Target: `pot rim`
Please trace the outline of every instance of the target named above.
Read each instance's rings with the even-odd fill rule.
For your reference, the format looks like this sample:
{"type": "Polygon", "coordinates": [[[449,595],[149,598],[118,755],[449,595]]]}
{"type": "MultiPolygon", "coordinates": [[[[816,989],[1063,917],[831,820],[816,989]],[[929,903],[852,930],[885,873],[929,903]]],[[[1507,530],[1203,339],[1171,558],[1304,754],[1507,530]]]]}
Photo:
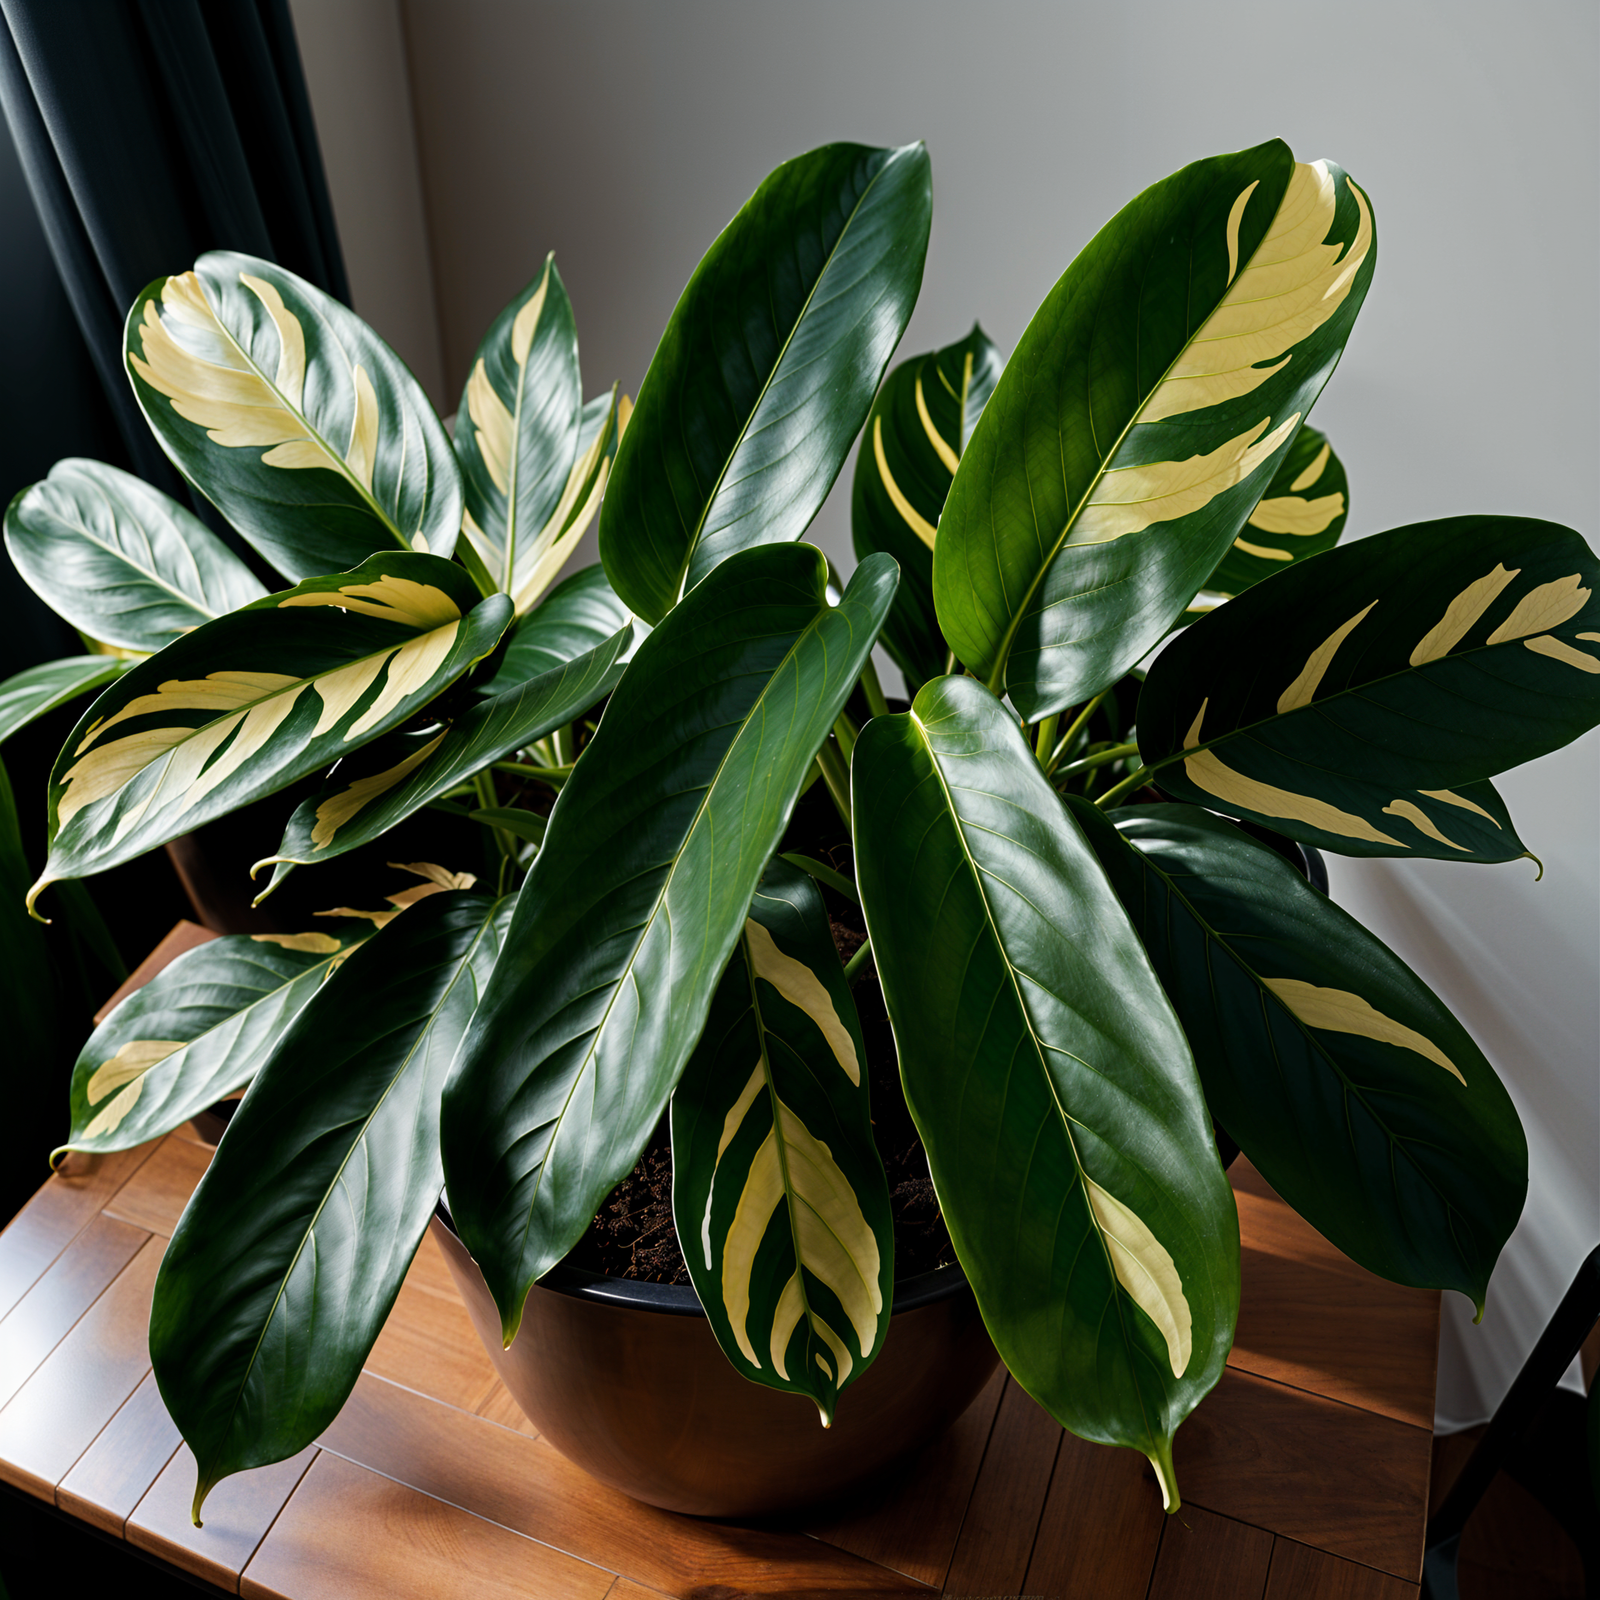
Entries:
{"type": "MultiPolygon", "coordinates": [[[[680,1285],[610,1277],[561,1261],[538,1280],[536,1286],[590,1302],[670,1315],[707,1318],[693,1284],[680,1285]]],[[[954,1263],[895,1282],[890,1315],[914,1309],[949,1298],[969,1285],[960,1263],[954,1263]]],[[[445,1195],[441,1194],[434,1215],[460,1241],[445,1195]]]]}

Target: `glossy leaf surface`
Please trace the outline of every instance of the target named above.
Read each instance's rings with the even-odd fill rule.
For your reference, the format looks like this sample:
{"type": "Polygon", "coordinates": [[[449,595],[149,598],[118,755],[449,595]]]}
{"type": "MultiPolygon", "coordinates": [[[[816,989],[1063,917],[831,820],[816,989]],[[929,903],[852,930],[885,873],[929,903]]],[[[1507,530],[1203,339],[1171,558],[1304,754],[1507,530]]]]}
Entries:
{"type": "Polygon", "coordinates": [[[0,744],[34,720],[90,691],[102,688],[119,677],[135,664],[131,660],[101,655],[85,655],[64,658],[27,668],[0,684],[0,744]]]}
{"type": "Polygon", "coordinates": [[[825,499],[863,422],[919,291],[931,214],[931,178],[926,150],[920,144],[891,150],[836,143],[795,158],[773,171],[705,254],[678,302],[640,389],[637,408],[621,444],[601,517],[600,548],[607,572],[623,601],[652,625],[724,558],[745,547],[799,539],[825,499]]]}
{"type": "Polygon", "coordinates": [[[1348,482],[1344,467],[1324,434],[1307,425],[1299,431],[1261,499],[1204,587],[1207,591],[1230,598],[1295,562],[1337,545],[1349,517],[1348,482]]]}
{"type": "Polygon", "coordinates": [[[247,1085],[276,1046],[283,1030],[367,930],[337,935],[321,931],[292,935],[224,936],[186,952],[119,1005],[93,1033],[77,1059],[71,1085],[71,1130],[63,1148],[102,1152],[133,1147],[171,1131],[196,1114],[247,1085]]]}
{"type": "Polygon", "coordinates": [[[57,759],[49,791],[51,851],[39,884],[101,871],[314,772],[405,721],[494,647],[510,616],[510,601],[501,595],[483,599],[460,567],[436,557],[395,553],[345,573],[313,579],[202,626],[128,672],[88,708],[57,759]]]}
{"type": "MultiPolygon", "coordinates": [[[[481,694],[496,695],[552,671],[599,646],[630,623],[630,614],[613,592],[599,563],[569,575],[553,588],[533,610],[513,624],[492,676],[475,684],[481,694]]],[[[645,631],[642,624],[635,624],[635,640],[645,631]]]]}
{"type": "Polygon", "coordinates": [[[1523,853],[1500,813],[1472,787],[1504,770],[1558,748],[1600,721],[1600,563],[1572,530],[1528,518],[1461,517],[1392,530],[1299,563],[1208,615],[1175,638],[1153,663],[1140,696],[1137,731],[1141,760],[1159,768],[1158,784],[1176,798],[1257,820],[1292,837],[1347,854],[1505,860],[1523,853]]]}
{"type": "Polygon", "coordinates": [[[1297,163],[1285,144],[1276,142],[1195,163],[1155,185],[1118,213],[1068,268],[1026,329],[964,454],[940,526],[933,581],[939,620],[958,657],[1031,721],[1087,699],[1113,682],[1155,645],[1213,573],[1264,492],[1340,354],[1376,263],[1373,220],[1365,195],[1329,162],[1297,163]]]}
{"type": "Polygon", "coordinates": [[[267,261],[224,250],[202,255],[193,271],[156,281],[139,296],[128,315],[125,360],[141,408],[168,456],[260,553],[292,581],[354,567],[379,550],[413,550],[449,557],[464,514],[461,481],[451,443],[420,387],[400,359],[353,313],[314,286],[267,261]]]}
{"type": "Polygon", "coordinates": [[[1352,1259],[1394,1282],[1465,1293],[1481,1311],[1495,1260],[1520,1215],[1527,1189],[1527,1146],[1515,1108],[1489,1062],[1437,996],[1383,944],[1274,854],[1225,821],[1195,807],[1159,805],[1125,809],[1106,818],[1083,801],[1068,800],[1150,954],[1193,1048],[1211,1111],[1285,1200],[1352,1259]]]}
{"type": "Polygon", "coordinates": [[[976,324],[964,340],[899,364],[885,381],[866,424],[857,456],[852,492],[852,536],[857,557],[879,549],[893,555],[901,567],[901,585],[884,632],[884,644],[914,687],[945,672],[948,647],[937,621],[933,595],[933,551],[938,524],[959,459],[1004,367],[1004,359],[976,324]]]}
{"type": "Polygon", "coordinates": [[[1088,845],[1047,783],[1009,712],[975,680],[949,677],[924,686],[907,715],[874,718],[860,733],[851,768],[858,884],[900,1056],[902,1083],[926,1151],[942,1211],[996,1347],[1014,1377],[1066,1427],[1088,1439],[1138,1448],[1156,1465],[1170,1509],[1178,1503],[1170,1458],[1172,1433],[1219,1378],[1232,1338],[1240,1292],[1237,1220],[1189,1048],[1140,944],[1088,845]]]}
{"type": "Polygon", "coordinates": [[[255,871],[276,862],[272,886],[280,882],[291,864],[310,864],[331,859],[372,840],[485,767],[572,721],[611,691],[621,678],[632,635],[626,624],[621,631],[580,656],[492,698],[476,702],[446,723],[417,731],[396,731],[341,763],[320,790],[294,810],[275,855],[256,865],[255,871]]]}
{"type": "Polygon", "coordinates": [[[69,459],[57,462],[47,478],[18,495],[6,513],[4,541],[15,566],[33,590],[74,627],[101,643],[152,654],[204,623],[262,597],[266,591],[253,575],[195,515],[131,474],[93,460],[69,459]]]}
{"type": "Polygon", "coordinates": [[[881,554],[861,563],[837,608],[826,602],[827,563],[813,546],[785,545],[744,552],[718,567],[642,645],[554,806],[541,849],[520,893],[506,948],[446,1095],[442,1129],[453,1216],[499,1305],[507,1342],[516,1333],[528,1288],[580,1238],[606,1194],[636,1162],[700,1034],[712,996],[746,921],[750,902],[815,754],[860,673],[895,591],[895,564],[881,554]]]}
{"type": "Polygon", "coordinates": [[[715,994],[702,1037],[672,1097],[673,1209],[688,1271],[723,1350],[740,1374],[766,1386],[809,1396],[830,1425],[840,1391],[863,1373],[881,1348],[893,1295],[893,1234],[887,1183],[873,1137],[860,1023],[831,934],[822,895],[806,874],[775,858],[751,902],[750,917],[715,994]]]}
{"type": "Polygon", "coordinates": [[[466,505],[465,529],[501,591],[514,594],[538,558],[534,544],[563,496],[575,460],[582,402],[577,333],[570,302],[551,254],[539,274],[497,317],[477,350],[457,414],[455,448],[462,467],[466,505]]]}
{"type": "Polygon", "coordinates": [[[506,910],[481,897],[447,892],[416,906],[367,942],[307,1004],[256,1077],[173,1234],[157,1277],[150,1329],[151,1356],[162,1399],[197,1459],[196,1520],[209,1489],[230,1473],[291,1457],[324,1430],[346,1400],[400,1288],[439,1195],[438,1102],[445,1074],[495,958],[506,910]]]}

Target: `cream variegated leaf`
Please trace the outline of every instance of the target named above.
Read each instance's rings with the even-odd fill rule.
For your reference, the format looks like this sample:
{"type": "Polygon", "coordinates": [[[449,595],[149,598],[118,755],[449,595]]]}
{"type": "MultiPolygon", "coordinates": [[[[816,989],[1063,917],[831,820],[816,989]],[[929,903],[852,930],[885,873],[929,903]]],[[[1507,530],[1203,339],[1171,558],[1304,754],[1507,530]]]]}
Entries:
{"type": "Polygon", "coordinates": [[[1131,917],[1195,1054],[1210,1111],[1284,1198],[1339,1248],[1372,1271],[1405,1284],[1459,1290],[1481,1308],[1497,1255],[1520,1214],[1527,1186],[1527,1147],[1512,1102],[1489,1062],[1440,999],[1388,949],[1278,856],[1214,813],[1191,806],[1141,804],[1105,813],[1075,796],[1066,802],[1131,917]]]}
{"type": "Polygon", "coordinates": [[[1453,860],[1503,861],[1528,854],[1487,779],[1565,743],[1600,720],[1600,566],[1577,534],[1552,524],[1514,518],[1464,517],[1397,529],[1294,565],[1192,625],[1169,644],[1151,667],[1141,694],[1136,730],[1141,758],[1172,796],[1255,820],[1310,843],[1352,855],[1428,855],[1453,860]]]}
{"type": "MultiPolygon", "coordinates": [[[[1032,720],[1086,699],[1115,680],[1156,643],[1210,578],[1262,500],[1343,346],[1374,267],[1372,212],[1362,191],[1329,161],[1299,162],[1277,141],[1195,164],[1150,189],[1110,222],[1067,271],[1033,320],[983,414],[949,492],[934,558],[934,594],[940,622],[958,657],[1032,720]]],[[[1281,531],[1314,520],[1311,511],[1277,506],[1261,514],[1281,531]]]]}
{"type": "Polygon", "coordinates": [[[893,1251],[886,1182],[872,1138],[859,1024],[817,887],[804,873],[774,859],[752,903],[749,921],[714,999],[702,1041],[673,1096],[674,1211],[690,1274],[724,1351],[743,1374],[764,1385],[810,1396],[828,1426],[841,1391],[875,1358],[887,1326],[893,1279],[893,1251]]]}
{"type": "Polygon", "coordinates": [[[510,616],[510,602],[503,595],[482,599],[461,568],[436,557],[394,553],[342,574],[312,579],[200,627],[125,674],[87,710],[58,758],[49,789],[50,855],[29,902],[51,881],[98,872],[318,770],[411,717],[494,647],[510,616]]]}
{"type": "Polygon", "coordinates": [[[116,1007],[85,1044],[74,1069],[71,1090],[71,1131],[62,1148],[98,1152],[130,1148],[174,1130],[200,1111],[247,1086],[288,1022],[368,930],[218,937],[185,953],[116,1007]]]}
{"type": "Polygon", "coordinates": [[[148,421],[172,461],[273,565],[294,580],[354,566],[377,550],[394,549],[450,556],[463,518],[460,476],[447,434],[406,365],[359,318],[327,294],[269,262],[223,250],[202,255],[192,271],[159,280],[139,296],[129,314],[125,341],[128,372],[148,421]]]}

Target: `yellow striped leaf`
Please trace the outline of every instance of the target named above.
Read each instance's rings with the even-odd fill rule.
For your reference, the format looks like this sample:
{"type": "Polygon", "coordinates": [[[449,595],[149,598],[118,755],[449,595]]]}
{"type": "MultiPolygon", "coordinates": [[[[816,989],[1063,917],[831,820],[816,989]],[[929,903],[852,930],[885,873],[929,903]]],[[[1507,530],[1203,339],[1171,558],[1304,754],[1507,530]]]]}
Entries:
{"type": "Polygon", "coordinates": [[[222,250],[202,255],[192,271],[155,281],[133,304],[125,332],[126,363],[141,408],[170,459],[262,554],[293,581],[354,566],[379,549],[417,551],[449,557],[463,519],[461,481],[449,438],[406,365],[353,313],[323,292],[270,262],[222,250]]]}
{"type": "Polygon", "coordinates": [[[1257,821],[1296,838],[1348,854],[1501,861],[1528,855],[1488,778],[1566,743],[1600,721],[1600,564],[1576,533],[1552,524],[1517,518],[1461,517],[1396,529],[1294,565],[1196,622],[1167,646],[1150,669],[1138,703],[1137,736],[1141,759],[1172,796],[1257,821]]]}
{"type": "Polygon", "coordinates": [[[29,902],[51,881],[101,871],[324,767],[412,716],[494,647],[510,616],[510,602],[503,595],[482,599],[461,568],[440,558],[396,552],[346,573],[304,582],[202,626],[128,672],[94,702],[72,733],[56,763],[49,788],[50,855],[29,902]]]}
{"type": "Polygon", "coordinates": [[[810,1397],[829,1426],[840,1392],[874,1360],[887,1327],[893,1280],[893,1246],[886,1181],[871,1133],[859,1021],[831,936],[820,892],[806,874],[775,858],[757,891],[743,935],[715,996],[704,1035],[673,1096],[674,1212],[691,1277],[723,1348],[738,1370],[758,1383],[810,1397]]]}
{"type": "MultiPolygon", "coordinates": [[[[1195,163],[1146,191],[1109,223],[1068,269],[1035,316],[983,414],[950,491],[934,559],[934,591],[939,621],[957,656],[1031,721],[1085,700],[1121,677],[1179,617],[1245,529],[1341,352],[1373,272],[1375,237],[1371,209],[1362,191],[1329,161],[1296,162],[1285,144],[1277,142],[1195,163]]],[[[1280,506],[1262,514],[1282,528],[1290,513],[1280,506]]]]}

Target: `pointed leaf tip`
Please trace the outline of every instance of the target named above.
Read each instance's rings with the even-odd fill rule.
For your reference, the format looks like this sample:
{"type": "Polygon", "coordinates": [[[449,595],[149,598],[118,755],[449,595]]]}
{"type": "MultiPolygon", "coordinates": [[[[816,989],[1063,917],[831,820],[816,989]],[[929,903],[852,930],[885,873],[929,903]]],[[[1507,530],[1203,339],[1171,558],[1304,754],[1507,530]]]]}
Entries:
{"type": "Polygon", "coordinates": [[[1145,1452],[1155,1472],[1163,1497],[1163,1510],[1169,1515],[1180,1509],[1181,1503],[1172,1456],[1172,1441],[1169,1436],[1158,1441],[1154,1452],[1145,1452]]]}

